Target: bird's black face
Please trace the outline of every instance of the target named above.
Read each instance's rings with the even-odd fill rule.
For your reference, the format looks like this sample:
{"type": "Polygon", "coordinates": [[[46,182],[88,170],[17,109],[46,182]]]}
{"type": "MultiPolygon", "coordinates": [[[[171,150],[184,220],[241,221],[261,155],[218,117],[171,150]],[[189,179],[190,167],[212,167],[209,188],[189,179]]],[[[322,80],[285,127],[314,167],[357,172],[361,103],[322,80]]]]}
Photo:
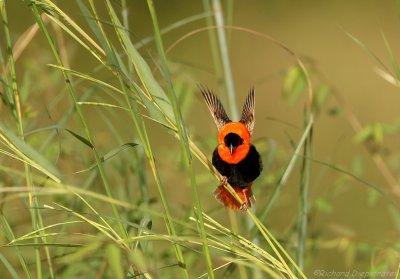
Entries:
{"type": "Polygon", "coordinates": [[[230,152],[231,156],[232,155],[235,149],[242,144],[243,144],[243,140],[240,136],[235,133],[228,133],[225,137],[224,139],[225,145],[229,148],[230,152]]]}

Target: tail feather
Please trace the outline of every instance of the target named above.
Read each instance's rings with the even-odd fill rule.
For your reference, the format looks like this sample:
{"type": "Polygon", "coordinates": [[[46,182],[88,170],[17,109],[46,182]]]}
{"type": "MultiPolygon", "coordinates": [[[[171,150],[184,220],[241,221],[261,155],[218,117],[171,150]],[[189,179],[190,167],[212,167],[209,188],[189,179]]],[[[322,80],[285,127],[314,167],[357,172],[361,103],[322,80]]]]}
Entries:
{"type": "Polygon", "coordinates": [[[235,197],[225,188],[223,184],[219,185],[215,191],[214,192],[215,198],[223,205],[227,208],[238,211],[239,210],[246,210],[251,207],[251,205],[255,203],[255,197],[254,197],[251,189],[252,183],[251,183],[245,188],[241,188],[233,186],[232,187],[243,203],[241,204],[237,201],[235,197]]]}

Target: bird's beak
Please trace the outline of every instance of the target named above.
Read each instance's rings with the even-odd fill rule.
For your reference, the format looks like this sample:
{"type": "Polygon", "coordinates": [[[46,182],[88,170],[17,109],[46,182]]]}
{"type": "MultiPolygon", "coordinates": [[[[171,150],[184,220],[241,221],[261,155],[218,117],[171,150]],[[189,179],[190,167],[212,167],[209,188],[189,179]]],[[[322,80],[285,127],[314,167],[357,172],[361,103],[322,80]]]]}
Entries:
{"type": "Polygon", "coordinates": [[[234,147],[231,143],[229,146],[231,156],[233,153],[235,148],[234,147]]]}

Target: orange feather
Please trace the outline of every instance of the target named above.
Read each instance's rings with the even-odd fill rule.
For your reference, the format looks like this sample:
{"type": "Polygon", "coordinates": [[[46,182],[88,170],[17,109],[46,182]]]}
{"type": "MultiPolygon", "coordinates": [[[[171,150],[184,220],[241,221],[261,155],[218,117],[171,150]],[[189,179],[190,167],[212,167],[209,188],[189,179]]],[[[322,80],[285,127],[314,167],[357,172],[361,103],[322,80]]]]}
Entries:
{"type": "Polygon", "coordinates": [[[218,152],[222,159],[226,162],[230,164],[236,164],[245,158],[249,151],[250,147],[250,134],[248,129],[243,123],[239,122],[229,122],[220,129],[218,133],[218,152]],[[231,154],[229,148],[225,144],[224,140],[226,135],[230,133],[236,133],[239,137],[243,139],[243,144],[242,144],[236,148],[233,154],[231,154]]]}
{"type": "Polygon", "coordinates": [[[242,200],[243,204],[241,205],[231,193],[225,188],[223,184],[219,185],[215,191],[214,192],[215,197],[220,203],[226,207],[236,211],[241,210],[246,210],[251,207],[251,205],[255,203],[255,197],[254,197],[251,189],[252,185],[252,183],[248,183],[250,184],[245,188],[241,188],[233,186],[232,187],[241,200],[242,200]]]}

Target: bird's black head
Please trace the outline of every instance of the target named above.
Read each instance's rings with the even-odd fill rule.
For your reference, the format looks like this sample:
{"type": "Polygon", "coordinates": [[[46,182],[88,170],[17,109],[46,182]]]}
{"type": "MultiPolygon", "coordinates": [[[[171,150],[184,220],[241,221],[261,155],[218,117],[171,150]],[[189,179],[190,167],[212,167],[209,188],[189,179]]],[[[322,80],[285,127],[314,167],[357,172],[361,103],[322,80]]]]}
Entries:
{"type": "Polygon", "coordinates": [[[231,154],[232,155],[235,149],[242,144],[243,144],[243,140],[238,134],[234,133],[229,133],[225,136],[224,140],[225,144],[229,149],[231,154]]]}

